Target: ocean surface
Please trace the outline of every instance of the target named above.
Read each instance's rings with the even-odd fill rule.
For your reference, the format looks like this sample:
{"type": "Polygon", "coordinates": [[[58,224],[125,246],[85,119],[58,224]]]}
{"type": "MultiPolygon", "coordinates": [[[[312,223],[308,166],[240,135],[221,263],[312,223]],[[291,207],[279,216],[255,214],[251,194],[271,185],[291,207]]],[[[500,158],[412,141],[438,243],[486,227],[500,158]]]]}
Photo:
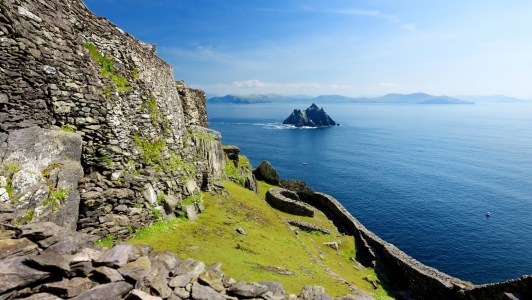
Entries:
{"type": "Polygon", "coordinates": [[[309,104],[256,104],[248,105],[220,104],[208,105],[210,127],[222,133],[222,143],[238,145],[255,167],[263,160],[269,160],[284,179],[301,179],[314,189],[334,196],[360,221],[370,230],[423,263],[451,275],[477,284],[501,281],[532,273],[532,104],[423,105],[317,104],[342,126],[322,129],[298,129],[280,124],[296,108],[307,108],[309,104]]]}

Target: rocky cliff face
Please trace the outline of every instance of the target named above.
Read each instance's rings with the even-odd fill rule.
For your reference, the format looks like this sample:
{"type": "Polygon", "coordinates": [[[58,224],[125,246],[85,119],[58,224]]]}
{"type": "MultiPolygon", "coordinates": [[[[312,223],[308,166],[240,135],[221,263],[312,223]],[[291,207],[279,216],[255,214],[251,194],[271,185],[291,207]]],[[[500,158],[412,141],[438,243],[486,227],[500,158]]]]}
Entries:
{"type": "Polygon", "coordinates": [[[295,109],[292,113],[288,118],[284,120],[283,124],[293,125],[297,127],[324,127],[335,126],[338,124],[330,118],[328,114],[321,107],[321,109],[313,103],[310,107],[304,110],[295,109]]]}
{"type": "MultiPolygon", "coordinates": [[[[157,218],[173,214],[177,204],[187,197],[196,195],[202,187],[208,190],[214,179],[222,175],[224,166],[219,134],[208,129],[204,93],[187,88],[182,82],[176,85],[171,67],[155,55],[155,46],[140,42],[105,19],[94,16],[80,0],[52,0],[48,1],[4,0],[0,4],[0,143],[5,145],[9,136],[21,129],[36,127],[48,129],[54,126],[81,136],[82,151],[80,161],[85,175],[79,183],[80,213],[78,229],[100,235],[125,235],[157,218]]],[[[4,160],[2,166],[25,163],[14,159],[4,160]]],[[[12,194],[1,198],[7,203],[17,202],[12,194]]],[[[36,171],[41,172],[48,166],[35,164],[36,171]]],[[[30,217],[17,222],[31,222],[30,217]]],[[[9,174],[17,179],[23,175],[9,174]]]]}

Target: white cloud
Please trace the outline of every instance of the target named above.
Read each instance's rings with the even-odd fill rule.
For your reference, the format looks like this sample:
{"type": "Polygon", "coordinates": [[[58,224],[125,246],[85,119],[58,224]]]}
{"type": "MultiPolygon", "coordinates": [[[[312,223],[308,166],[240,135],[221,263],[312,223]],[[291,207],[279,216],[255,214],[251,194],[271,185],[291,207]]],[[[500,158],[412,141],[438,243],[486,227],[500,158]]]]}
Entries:
{"type": "Polygon", "coordinates": [[[401,86],[397,83],[393,82],[383,82],[379,83],[379,86],[384,87],[397,87],[401,86]]]}
{"type": "Polygon", "coordinates": [[[350,89],[353,86],[338,84],[325,84],[310,82],[288,82],[284,83],[278,82],[267,82],[255,79],[251,79],[249,80],[235,81],[228,84],[224,83],[204,85],[189,84],[192,86],[205,90],[209,93],[216,94],[263,94],[267,93],[290,94],[301,94],[312,95],[336,93],[340,93],[350,89]]]}

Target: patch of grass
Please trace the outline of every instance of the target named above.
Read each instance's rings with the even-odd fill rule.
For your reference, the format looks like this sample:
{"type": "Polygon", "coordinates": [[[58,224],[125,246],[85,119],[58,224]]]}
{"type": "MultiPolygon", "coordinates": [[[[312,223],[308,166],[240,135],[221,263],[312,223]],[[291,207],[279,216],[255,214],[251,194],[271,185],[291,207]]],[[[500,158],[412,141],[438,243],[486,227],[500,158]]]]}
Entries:
{"type": "Polygon", "coordinates": [[[162,219],[162,215],[160,211],[155,208],[152,208],[151,211],[152,215],[156,218],[154,219],[160,220],[162,219]]]}
{"type": "Polygon", "coordinates": [[[234,161],[230,160],[228,161],[227,161],[224,167],[224,171],[226,176],[229,178],[233,178],[241,185],[239,186],[243,186],[245,182],[244,183],[245,180],[239,168],[235,165],[234,161]]]}
{"type": "Polygon", "coordinates": [[[49,205],[52,209],[54,212],[58,205],[60,205],[64,203],[70,192],[71,191],[67,189],[63,189],[55,190],[51,189],[49,192],[48,197],[43,203],[45,205],[49,205]]]}
{"type": "Polygon", "coordinates": [[[203,202],[204,196],[202,192],[200,191],[192,195],[188,196],[181,202],[180,206],[185,206],[190,205],[195,203],[199,203],[203,202]]]}
{"type": "Polygon", "coordinates": [[[2,173],[5,173],[11,176],[16,173],[20,171],[20,164],[15,162],[13,163],[4,163],[2,166],[2,173]]]}
{"type": "Polygon", "coordinates": [[[161,192],[157,195],[156,202],[158,205],[162,205],[163,201],[166,199],[166,195],[162,192],[161,192]]]}
{"type": "Polygon", "coordinates": [[[32,222],[30,221],[33,219],[35,211],[33,210],[29,210],[26,215],[25,218],[26,223],[32,222]]]}
{"type": "Polygon", "coordinates": [[[252,166],[249,160],[246,156],[242,155],[239,155],[239,167],[242,168],[248,168],[252,169],[252,166]]]}
{"type": "Polygon", "coordinates": [[[44,177],[48,177],[53,170],[62,166],[62,164],[58,163],[50,163],[46,168],[41,171],[42,176],[44,177]]]}
{"type": "Polygon", "coordinates": [[[134,138],[135,143],[141,151],[143,163],[153,168],[158,171],[173,172],[182,171],[186,174],[181,177],[182,182],[184,182],[188,179],[193,178],[195,171],[195,166],[191,163],[183,162],[178,154],[168,149],[165,141],[161,138],[151,141],[140,138],[136,132],[134,138]]]}
{"type": "Polygon", "coordinates": [[[214,137],[211,136],[199,131],[195,131],[189,130],[187,133],[187,135],[190,137],[194,137],[203,140],[207,140],[211,141],[215,140],[214,137]]]}
{"type": "Polygon", "coordinates": [[[62,125],[60,129],[65,132],[75,132],[75,129],[69,124],[64,124],[66,125],[62,125]]]}
{"type": "Polygon", "coordinates": [[[106,235],[108,236],[101,238],[95,242],[95,245],[105,247],[111,247],[114,245],[115,241],[115,240],[114,236],[110,235],[106,235]]]}
{"type": "Polygon", "coordinates": [[[137,68],[133,68],[132,72],[132,76],[134,79],[138,79],[139,77],[139,69],[137,68]]]}
{"type": "MultiPolygon", "coordinates": [[[[85,43],[84,46],[89,52],[93,59],[99,63],[100,67],[100,71],[101,75],[105,78],[109,78],[114,84],[116,88],[117,92],[122,94],[131,91],[131,87],[127,78],[119,74],[115,73],[114,63],[112,58],[106,56],[101,54],[98,49],[94,44],[90,43],[85,43]]],[[[110,95],[110,89],[108,92],[104,90],[104,95],[108,98],[110,95]]]]}
{"type": "Polygon", "coordinates": [[[107,156],[101,156],[97,157],[97,160],[105,163],[105,165],[111,167],[109,166],[113,166],[114,163],[113,162],[111,158],[107,156]]]}
{"type": "MultiPolygon", "coordinates": [[[[289,293],[298,294],[304,285],[313,284],[324,286],[327,293],[337,297],[349,294],[349,288],[325,273],[324,269],[312,259],[307,249],[318,258],[320,250],[324,256],[323,264],[361,289],[379,298],[387,297],[386,291],[381,288],[374,290],[370,283],[362,279],[366,276],[376,274],[373,270],[364,268],[357,270],[358,265],[342,253],[354,249],[354,238],[339,234],[337,230],[330,236],[317,236],[310,234],[295,235],[276,210],[271,209],[263,199],[252,192],[229,181],[223,181],[229,197],[204,193],[205,210],[195,222],[186,222],[179,219],[166,222],[161,221],[139,231],[129,243],[146,243],[152,245],[155,250],[167,250],[175,252],[182,258],[189,257],[203,261],[208,264],[222,262],[225,274],[236,279],[250,282],[268,280],[281,282],[289,293]],[[341,241],[339,252],[321,243],[335,240],[341,241]],[[243,228],[248,235],[242,235],[236,232],[237,227],[243,228]]],[[[324,215],[319,215],[318,225],[328,228],[335,227],[324,215]],[[328,227],[320,225],[328,221],[328,227]]],[[[271,185],[259,182],[260,191],[263,195],[271,185]]]]}

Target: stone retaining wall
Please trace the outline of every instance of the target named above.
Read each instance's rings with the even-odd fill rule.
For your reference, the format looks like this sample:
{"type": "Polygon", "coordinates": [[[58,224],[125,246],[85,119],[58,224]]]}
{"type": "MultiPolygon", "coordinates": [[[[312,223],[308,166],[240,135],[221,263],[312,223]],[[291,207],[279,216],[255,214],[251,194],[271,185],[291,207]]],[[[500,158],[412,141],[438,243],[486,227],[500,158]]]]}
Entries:
{"type": "Polygon", "coordinates": [[[367,229],[344,208],[334,197],[321,193],[314,193],[310,198],[307,192],[307,196],[301,199],[323,211],[342,231],[355,237],[357,248],[357,258],[366,265],[375,267],[380,276],[395,290],[402,296],[406,298],[425,299],[532,299],[532,277],[527,275],[520,278],[498,283],[482,285],[472,285],[427,266],[409,256],[393,245],[385,241],[367,229]]]}
{"type": "Polygon", "coordinates": [[[287,190],[282,188],[273,188],[268,190],[266,194],[266,200],[269,205],[284,212],[289,213],[295,215],[314,217],[314,210],[300,200],[296,193],[287,190]]]}

